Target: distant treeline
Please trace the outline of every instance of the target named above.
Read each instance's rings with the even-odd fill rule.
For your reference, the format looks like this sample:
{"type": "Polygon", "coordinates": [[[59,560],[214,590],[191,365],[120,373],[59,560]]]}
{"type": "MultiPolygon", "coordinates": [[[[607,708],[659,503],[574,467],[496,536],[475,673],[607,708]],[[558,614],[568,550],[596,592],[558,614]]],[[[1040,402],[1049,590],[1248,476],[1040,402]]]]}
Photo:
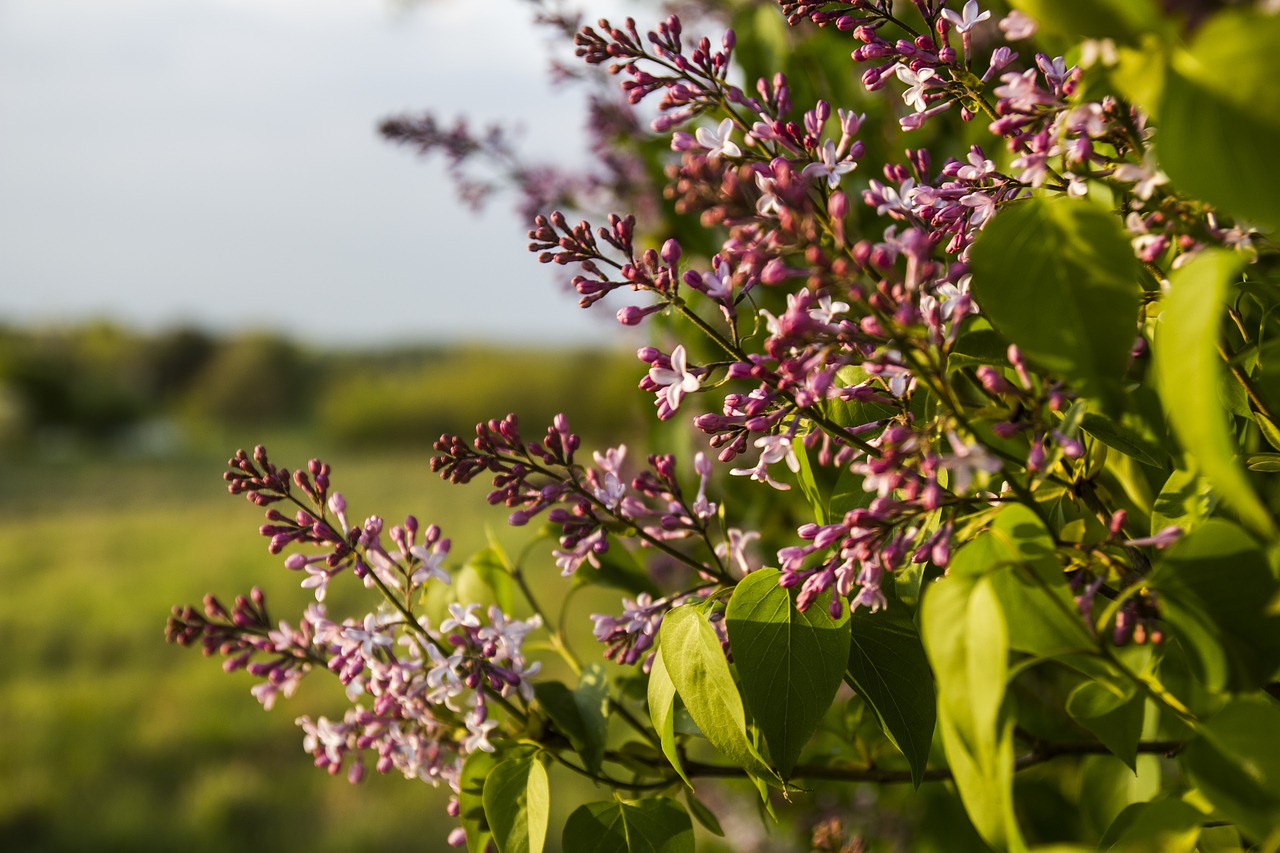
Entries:
{"type": "Polygon", "coordinates": [[[13,448],[49,437],[87,443],[111,443],[158,424],[184,429],[294,424],[349,444],[429,443],[443,431],[469,434],[477,421],[516,411],[532,436],[559,411],[567,412],[576,430],[595,437],[627,431],[640,420],[643,397],[632,390],[645,370],[630,351],[512,348],[493,345],[419,346],[355,350],[316,350],[273,333],[259,332],[223,337],[193,327],[146,334],[103,323],[56,329],[0,328],[0,442],[13,448]]]}

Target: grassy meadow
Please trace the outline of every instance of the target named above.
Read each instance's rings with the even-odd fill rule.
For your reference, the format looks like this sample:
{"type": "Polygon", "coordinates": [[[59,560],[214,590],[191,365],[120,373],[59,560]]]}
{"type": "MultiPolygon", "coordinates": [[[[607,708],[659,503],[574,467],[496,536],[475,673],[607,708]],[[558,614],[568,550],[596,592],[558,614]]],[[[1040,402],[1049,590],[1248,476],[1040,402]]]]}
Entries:
{"type": "MultiPolygon", "coordinates": [[[[55,462],[7,460],[0,489],[0,536],[7,545],[0,567],[0,634],[7,652],[0,679],[0,850],[55,850],[354,850],[406,845],[419,850],[436,849],[445,799],[427,786],[371,773],[360,787],[311,768],[292,718],[299,714],[340,714],[345,703],[336,681],[319,673],[291,700],[266,713],[249,694],[250,676],[224,674],[216,662],[163,641],[163,623],[172,604],[198,601],[207,590],[228,599],[256,584],[266,590],[275,616],[295,621],[308,597],[256,533],[261,511],[226,493],[219,480],[226,453],[209,450],[159,462],[136,459],[66,459],[55,462]]],[[[410,510],[455,532],[461,549],[483,545],[483,524],[484,499],[461,500],[427,470],[425,453],[362,454],[334,462],[337,481],[355,509],[395,518],[410,510]]]]}
{"type": "MultiPolygon", "coordinates": [[[[354,519],[378,513],[393,525],[410,512],[454,539],[454,564],[486,544],[488,532],[515,548],[529,532],[508,529],[504,510],[486,505],[484,483],[453,487],[429,472],[430,440],[444,428],[466,433],[476,419],[528,404],[527,430],[537,436],[547,407],[568,399],[590,432],[593,412],[615,420],[595,423],[598,435],[626,423],[631,411],[608,396],[634,385],[635,358],[465,350],[338,354],[293,351],[276,339],[191,341],[191,334],[154,338],[97,327],[53,334],[6,330],[0,341],[0,506],[0,644],[0,851],[125,851],[445,849],[447,792],[372,771],[358,787],[313,768],[293,719],[300,714],[340,716],[348,703],[336,679],[315,672],[294,697],[265,712],[248,692],[255,680],[243,673],[224,674],[218,662],[163,641],[169,609],[213,593],[226,601],[256,585],[265,589],[273,618],[295,622],[311,597],[257,533],[263,510],[227,493],[221,475],[235,448],[266,444],[274,462],[294,469],[316,455],[330,463],[354,519]],[[281,387],[305,377],[308,394],[287,399],[280,387],[251,405],[244,381],[292,363],[281,387]],[[604,400],[580,393],[604,363],[626,381],[602,382],[604,400]],[[170,351],[195,352],[182,374],[159,374],[170,351]]],[[[373,604],[362,586],[350,581],[330,587],[330,613],[339,618],[365,612],[373,604]]],[[[595,601],[586,595],[575,606],[585,629],[595,601]]],[[[598,606],[617,607],[615,594],[598,606]]]]}

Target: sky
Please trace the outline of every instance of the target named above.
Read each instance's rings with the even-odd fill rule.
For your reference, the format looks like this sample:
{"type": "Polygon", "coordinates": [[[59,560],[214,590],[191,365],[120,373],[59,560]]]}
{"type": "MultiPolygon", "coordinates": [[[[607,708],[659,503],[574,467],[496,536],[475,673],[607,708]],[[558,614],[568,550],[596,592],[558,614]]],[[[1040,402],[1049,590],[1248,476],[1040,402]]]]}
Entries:
{"type": "Polygon", "coordinates": [[[188,322],[219,331],[273,327],[320,346],[479,339],[519,342],[618,340],[619,329],[607,302],[583,312],[526,249],[527,226],[501,198],[479,217],[456,202],[441,162],[422,160],[378,138],[376,124],[390,114],[429,109],[448,119],[464,113],[483,125],[494,118],[524,126],[526,151],[535,158],[572,157],[582,152],[580,94],[555,90],[548,80],[546,35],[532,27],[530,4],[514,0],[0,0],[0,322],[57,323],[104,318],[147,330],[188,322]]]}

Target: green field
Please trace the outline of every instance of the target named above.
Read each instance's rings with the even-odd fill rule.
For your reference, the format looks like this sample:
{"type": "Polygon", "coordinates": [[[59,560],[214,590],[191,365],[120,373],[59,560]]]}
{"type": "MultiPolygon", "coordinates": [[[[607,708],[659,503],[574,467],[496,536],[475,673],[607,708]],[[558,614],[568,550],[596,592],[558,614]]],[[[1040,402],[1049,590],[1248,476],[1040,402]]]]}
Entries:
{"type": "MultiPolygon", "coordinates": [[[[256,533],[261,510],[227,494],[219,477],[235,441],[222,446],[161,459],[76,457],[56,461],[8,458],[0,461],[0,538],[7,545],[0,566],[0,637],[7,652],[0,668],[0,850],[266,850],[445,849],[444,791],[371,772],[360,787],[312,768],[292,719],[301,713],[340,715],[346,703],[337,681],[319,672],[290,700],[265,713],[249,693],[249,675],[224,675],[217,662],[163,642],[163,626],[170,608],[214,592],[226,600],[256,584],[267,591],[274,616],[294,622],[309,598],[256,533]]],[[[486,523],[505,536],[502,511],[486,511],[482,486],[450,487],[428,472],[426,444],[419,452],[327,454],[291,436],[263,436],[275,459],[294,465],[317,453],[334,465],[335,486],[346,494],[355,517],[376,513],[395,520],[410,512],[440,525],[455,539],[457,555],[484,545],[486,523]]],[[[356,601],[364,590],[354,585],[338,603],[356,601]]]]}

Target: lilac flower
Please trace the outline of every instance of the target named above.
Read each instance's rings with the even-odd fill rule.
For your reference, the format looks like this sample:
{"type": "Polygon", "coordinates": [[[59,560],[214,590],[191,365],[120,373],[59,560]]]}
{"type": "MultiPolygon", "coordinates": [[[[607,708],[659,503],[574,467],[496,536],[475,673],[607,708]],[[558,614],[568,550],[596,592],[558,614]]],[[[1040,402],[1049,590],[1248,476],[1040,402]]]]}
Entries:
{"type": "Polygon", "coordinates": [[[743,575],[750,573],[753,569],[746,555],[746,549],[751,542],[759,540],[762,535],[757,531],[743,531],[737,528],[730,528],[726,531],[727,539],[716,546],[715,553],[732,565],[736,565],[743,575]]]}
{"type": "Polygon", "coordinates": [[[807,164],[802,171],[802,175],[807,178],[818,177],[826,177],[828,189],[835,189],[839,184],[843,176],[856,169],[857,163],[850,159],[840,159],[834,142],[826,140],[819,152],[822,161],[807,164]]]}
{"type": "Polygon", "coordinates": [[[949,454],[944,454],[939,457],[939,467],[950,472],[951,476],[949,488],[958,495],[967,495],[976,473],[994,474],[1002,470],[1002,462],[979,443],[966,443],[952,430],[948,430],[946,437],[953,451],[949,454]]]}
{"type": "Polygon", "coordinates": [[[1000,21],[998,25],[1008,41],[1015,41],[1027,39],[1034,35],[1037,25],[1035,21],[1024,13],[1015,9],[1000,21]]]}
{"type": "Polygon", "coordinates": [[[898,78],[909,86],[902,96],[905,103],[912,106],[916,112],[923,112],[927,107],[924,95],[925,89],[932,85],[937,78],[936,72],[931,68],[923,68],[918,71],[913,70],[907,65],[901,63],[895,66],[895,72],[898,78]]]}
{"type": "Polygon", "coordinates": [[[652,367],[649,372],[649,377],[656,385],[667,390],[660,392],[660,397],[664,398],[669,408],[674,412],[685,394],[698,390],[701,384],[700,379],[688,370],[686,353],[682,344],[673,350],[670,359],[671,368],[652,367]]]}
{"type": "Polygon", "coordinates": [[[611,510],[617,509],[626,494],[626,485],[621,476],[620,469],[626,454],[626,445],[621,445],[616,448],[609,448],[603,455],[598,452],[593,453],[593,458],[604,475],[602,483],[594,487],[593,492],[596,498],[611,510]]]}
{"type": "Polygon", "coordinates": [[[1156,188],[1169,182],[1167,177],[1158,167],[1149,150],[1141,165],[1126,163],[1119,166],[1112,172],[1112,177],[1119,181],[1127,183],[1134,183],[1133,192],[1139,199],[1146,200],[1150,199],[1156,188]]]}
{"type": "Polygon", "coordinates": [[[1149,537],[1127,540],[1123,544],[1130,547],[1150,546],[1159,549],[1167,548],[1179,539],[1185,533],[1179,525],[1170,525],[1160,530],[1154,535],[1149,537]]]}
{"type": "Polygon", "coordinates": [[[970,152],[967,157],[968,165],[961,166],[956,169],[955,175],[962,180],[971,181],[977,181],[988,177],[996,170],[993,161],[986,159],[981,149],[976,145],[971,147],[970,152]]]}
{"type": "Polygon", "coordinates": [[[742,156],[742,151],[730,138],[734,128],[734,123],[731,119],[725,118],[714,131],[705,127],[698,128],[695,135],[696,142],[709,151],[709,156],[714,158],[721,157],[737,158],[742,156]]]}
{"type": "Polygon", "coordinates": [[[956,30],[962,34],[966,34],[977,24],[991,17],[990,11],[983,11],[979,14],[979,7],[976,0],[967,0],[961,15],[950,9],[944,9],[940,14],[954,26],[956,30]]]}
{"type": "Polygon", "coordinates": [[[818,299],[818,307],[809,309],[809,316],[818,323],[829,325],[835,322],[836,316],[850,310],[850,305],[842,301],[833,301],[829,294],[823,294],[818,299]]]}
{"type": "Polygon", "coordinates": [[[754,445],[762,450],[755,468],[732,468],[730,474],[750,477],[750,479],[766,483],[777,490],[790,490],[790,485],[773,481],[768,472],[769,465],[784,461],[789,469],[794,472],[799,472],[799,463],[790,437],[786,435],[766,435],[755,440],[754,445]]]}

